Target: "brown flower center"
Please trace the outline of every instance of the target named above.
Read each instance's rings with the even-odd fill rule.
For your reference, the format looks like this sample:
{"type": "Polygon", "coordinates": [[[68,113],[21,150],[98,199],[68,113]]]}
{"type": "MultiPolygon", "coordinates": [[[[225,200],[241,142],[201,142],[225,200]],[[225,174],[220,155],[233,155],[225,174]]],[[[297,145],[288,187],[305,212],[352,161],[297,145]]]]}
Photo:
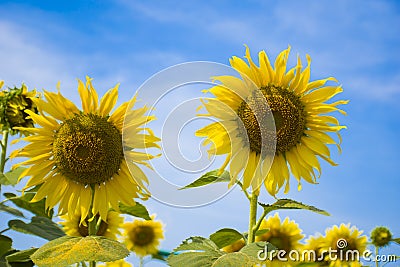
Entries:
{"type": "Polygon", "coordinates": [[[128,235],[131,242],[136,246],[145,246],[150,244],[154,241],[155,237],[155,234],[153,228],[149,226],[137,226],[130,231],[128,235]]]}
{"type": "Polygon", "coordinates": [[[84,185],[99,184],[109,180],[112,176],[118,172],[123,158],[122,136],[119,130],[105,118],[94,114],[77,114],[73,117],[63,122],[54,137],[53,150],[54,158],[57,170],[62,174],[69,179],[84,185]]]}
{"type": "Polygon", "coordinates": [[[240,105],[237,111],[239,117],[244,125],[245,131],[239,127],[240,135],[244,140],[248,138],[250,150],[260,154],[263,148],[268,152],[271,148],[270,146],[276,142],[276,154],[283,153],[290,150],[294,146],[299,143],[306,127],[306,113],[303,105],[300,99],[294,92],[290,91],[286,88],[270,84],[260,89],[261,93],[257,92],[253,93],[244,101],[240,105]],[[269,118],[272,112],[273,119],[274,118],[276,133],[270,127],[269,118]],[[265,103],[265,100],[268,104],[268,107],[265,103]]]}

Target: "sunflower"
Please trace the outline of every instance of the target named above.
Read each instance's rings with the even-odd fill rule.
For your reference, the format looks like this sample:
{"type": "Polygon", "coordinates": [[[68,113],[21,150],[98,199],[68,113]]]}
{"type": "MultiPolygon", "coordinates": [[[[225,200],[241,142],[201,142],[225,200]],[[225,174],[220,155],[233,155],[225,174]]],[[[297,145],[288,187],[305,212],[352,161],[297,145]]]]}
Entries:
{"type": "MultiPolygon", "coordinates": [[[[37,185],[41,185],[32,201],[38,201],[46,197],[46,207],[51,208],[59,203],[59,214],[68,214],[72,220],[76,211],[81,215],[81,224],[90,213],[94,215],[99,214],[102,220],[106,222],[109,208],[119,211],[119,202],[129,205],[135,205],[134,198],[140,197],[145,198],[149,196],[144,184],[149,182],[142,170],[138,167],[136,163],[148,165],[147,161],[155,156],[135,150],[139,148],[160,147],[155,143],[160,140],[147,128],[140,127],[155,118],[151,116],[145,116],[146,106],[132,111],[127,101],[117,108],[110,114],[116,103],[118,96],[118,84],[107,92],[101,99],[99,104],[98,95],[92,84],[91,79],[87,76],[85,84],[78,79],[78,89],[82,102],[82,111],[60,93],[55,93],[44,91],[44,99],[32,99],[39,109],[39,115],[30,110],[25,111],[34,122],[42,128],[19,128],[33,134],[22,139],[30,143],[23,148],[12,153],[11,157],[26,157],[30,159],[14,166],[24,165],[29,166],[19,177],[31,176],[23,190],[37,185]],[[128,164],[130,169],[136,172],[129,173],[128,164]],[[124,151],[127,147],[126,155],[124,159],[124,151]],[[124,130],[124,141],[121,137],[124,130]]],[[[136,97],[130,102],[135,103],[136,97]]]]}
{"type": "Polygon", "coordinates": [[[290,221],[287,216],[282,223],[278,213],[275,213],[274,216],[270,216],[268,219],[264,219],[261,224],[259,230],[266,229],[269,231],[261,235],[256,236],[256,242],[261,241],[265,241],[271,243],[279,251],[286,251],[284,256],[287,261],[280,261],[275,258],[270,263],[271,266],[290,266],[291,262],[289,257],[290,251],[299,251],[301,247],[300,240],[304,237],[301,233],[302,231],[299,227],[294,221],[290,221]]]}
{"type": "Polygon", "coordinates": [[[285,183],[285,194],[289,191],[289,164],[291,172],[297,180],[301,190],[301,178],[310,183],[316,183],[316,169],[319,177],[321,171],[318,156],[331,164],[336,165],[331,159],[328,144],[335,144],[340,151],[340,136],[338,131],[347,127],[340,125],[335,117],[326,113],[337,111],[346,114],[336,106],[349,103],[342,100],[331,103],[324,102],[343,91],[341,86],[324,86],[329,81],[337,81],[332,77],[320,80],[310,81],[310,58],[307,54],[307,67],[303,69],[300,57],[296,66],[286,72],[290,47],[279,54],[273,67],[265,52],[261,51],[259,55],[259,67],[252,60],[248,46],[246,49],[246,57],[248,64],[238,56],[230,59],[231,66],[240,73],[242,79],[232,76],[218,76],[214,78],[221,83],[205,91],[213,94],[216,98],[207,98],[202,101],[208,113],[202,115],[214,117],[220,120],[197,131],[197,136],[206,138],[203,145],[212,144],[208,154],[227,155],[225,163],[221,168],[221,172],[230,163],[231,185],[235,183],[239,173],[243,171],[243,184],[244,190],[251,185],[253,189],[257,194],[263,181],[266,188],[271,195],[276,195],[285,183]],[[335,141],[328,133],[337,133],[339,141],[335,141]]]}
{"type": "Polygon", "coordinates": [[[133,265],[129,263],[124,260],[120,260],[113,262],[108,262],[104,264],[106,265],[97,265],[100,267],[100,266],[103,267],[132,267],[133,265]]]}
{"type": "Polygon", "coordinates": [[[392,235],[389,229],[385,227],[382,226],[374,228],[370,235],[371,239],[373,245],[377,247],[384,247],[388,245],[392,239],[392,235]]]}
{"type": "Polygon", "coordinates": [[[124,232],[124,240],[126,244],[128,249],[134,252],[139,256],[143,257],[147,255],[157,254],[160,242],[164,237],[163,231],[163,227],[162,223],[158,221],[154,221],[155,217],[156,216],[152,216],[152,220],[135,220],[132,222],[127,222],[123,224],[124,232]]]}
{"type": "Polygon", "coordinates": [[[362,266],[359,260],[366,248],[367,242],[367,236],[361,236],[362,232],[355,227],[350,227],[350,224],[341,224],[340,227],[336,226],[336,225],[331,228],[326,230],[326,236],[322,248],[323,253],[328,252],[325,259],[330,262],[329,266],[334,267],[358,267],[362,266]]]}
{"type": "MultiPolygon", "coordinates": [[[[37,111],[36,107],[31,98],[35,98],[37,94],[35,90],[28,92],[27,86],[24,84],[19,88],[15,87],[0,91],[0,127],[2,131],[8,131],[12,135],[19,133],[25,135],[29,134],[27,132],[15,129],[15,127],[33,127],[33,120],[29,118],[27,113],[24,112],[26,109],[36,113],[37,111]]],[[[0,81],[0,90],[4,84],[4,81],[0,81]]]]}
{"type": "Polygon", "coordinates": [[[317,236],[313,236],[309,237],[306,241],[306,243],[303,247],[301,256],[301,260],[307,262],[314,262],[318,263],[318,266],[329,266],[329,262],[325,262],[324,255],[322,255],[321,250],[324,245],[325,239],[323,236],[319,235],[317,236]]]}
{"type": "MultiPolygon", "coordinates": [[[[124,220],[120,215],[120,214],[114,211],[109,211],[107,215],[107,220],[105,221],[101,220],[99,224],[98,229],[96,235],[99,236],[103,236],[112,239],[117,240],[116,235],[120,235],[119,229],[122,225],[124,220]]],[[[71,236],[85,237],[89,235],[88,228],[87,224],[89,219],[88,216],[82,224],[81,222],[81,218],[80,214],[75,214],[72,220],[68,214],[60,217],[65,221],[59,222],[63,227],[64,232],[68,235],[71,236]]]]}

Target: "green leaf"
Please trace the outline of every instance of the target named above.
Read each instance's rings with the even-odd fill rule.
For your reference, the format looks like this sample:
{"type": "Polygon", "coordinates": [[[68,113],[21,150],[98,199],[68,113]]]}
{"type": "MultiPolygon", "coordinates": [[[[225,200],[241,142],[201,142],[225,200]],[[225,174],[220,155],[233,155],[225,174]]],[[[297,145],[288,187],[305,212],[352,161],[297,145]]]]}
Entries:
{"type": "Polygon", "coordinates": [[[17,206],[31,212],[36,215],[38,216],[47,217],[51,219],[53,214],[53,209],[46,213],[45,199],[43,199],[37,202],[30,202],[33,198],[35,194],[33,193],[27,193],[26,191],[26,193],[20,196],[18,196],[12,193],[4,193],[3,195],[11,201],[17,206]]]}
{"type": "Polygon", "coordinates": [[[302,209],[311,211],[324,215],[329,216],[331,215],[327,212],[310,205],[307,205],[297,201],[289,199],[278,199],[273,205],[260,203],[258,204],[263,207],[266,212],[267,210],[267,214],[272,211],[282,209],[302,209]]]}
{"type": "Polygon", "coordinates": [[[260,242],[255,242],[245,246],[238,252],[246,254],[253,261],[260,261],[263,257],[267,256],[265,254],[266,252],[268,257],[270,253],[274,253],[272,252],[278,249],[270,243],[263,241],[258,241],[260,242]]]}
{"type": "Polygon", "coordinates": [[[400,245],[400,238],[395,238],[390,241],[393,241],[400,245]]]}
{"type": "Polygon", "coordinates": [[[65,235],[62,229],[55,223],[51,220],[45,217],[40,217],[34,216],[36,217],[32,217],[31,222],[28,224],[20,220],[10,220],[7,225],[12,229],[23,233],[35,235],[43,238],[48,240],[52,240],[60,237],[65,235]]]}
{"type": "Polygon", "coordinates": [[[179,190],[204,186],[205,185],[218,182],[228,182],[231,180],[229,172],[225,171],[223,171],[223,173],[219,175],[217,174],[221,171],[218,169],[209,172],[203,175],[198,179],[188,185],[185,186],[179,189],[179,190]]]}
{"type": "Polygon", "coordinates": [[[128,206],[122,203],[119,204],[119,208],[121,213],[131,215],[137,217],[142,218],[146,220],[151,220],[151,218],[145,206],[137,202],[135,206],[128,206]]]}
{"type": "Polygon", "coordinates": [[[129,250],[122,244],[114,240],[99,236],[75,237],[65,236],[49,242],[37,250],[31,257],[31,258],[35,264],[41,267],[52,267],[65,266],[84,261],[99,261],[104,262],[115,261],[127,257],[129,254],[129,250]]]}
{"type": "Polygon", "coordinates": [[[167,259],[168,264],[173,267],[189,266],[194,267],[211,267],[214,261],[224,254],[224,252],[220,251],[216,244],[212,241],[208,239],[201,237],[191,237],[187,239],[173,251],[176,253],[170,255],[167,259]]]}
{"type": "Polygon", "coordinates": [[[232,253],[226,254],[218,258],[212,265],[212,267],[239,267],[237,266],[244,267],[253,267],[257,262],[254,261],[249,257],[245,254],[239,252],[236,252],[232,253]]]}
{"type": "Polygon", "coordinates": [[[12,264],[10,263],[25,262],[32,262],[30,258],[31,255],[39,249],[37,248],[33,248],[29,249],[16,252],[7,256],[6,257],[7,263],[12,264]]]}
{"type": "Polygon", "coordinates": [[[11,214],[15,216],[24,218],[24,216],[22,212],[14,208],[7,206],[2,203],[0,203],[0,211],[3,211],[11,214]]]}
{"type": "Polygon", "coordinates": [[[240,266],[251,267],[256,265],[263,259],[258,257],[262,257],[268,252],[272,253],[276,248],[268,242],[256,242],[245,246],[238,252],[226,254],[218,258],[211,267],[233,267],[240,266]]]}
{"type": "Polygon", "coordinates": [[[236,230],[228,228],[223,228],[214,233],[210,235],[210,240],[211,240],[219,247],[217,248],[222,248],[231,244],[238,240],[243,239],[245,239],[243,235],[239,232],[236,230]]]}
{"type": "Polygon", "coordinates": [[[6,236],[2,235],[0,235],[0,256],[1,256],[5,254],[10,250],[11,250],[12,246],[12,239],[6,236]]]}
{"type": "Polygon", "coordinates": [[[259,236],[264,234],[268,232],[270,230],[268,229],[260,229],[256,231],[255,236],[259,236]]]}
{"type": "Polygon", "coordinates": [[[27,168],[21,167],[20,167],[15,168],[15,169],[3,174],[4,173],[0,173],[0,184],[5,185],[11,185],[13,186],[17,184],[18,183],[18,179],[20,176],[20,174],[27,168]]]}

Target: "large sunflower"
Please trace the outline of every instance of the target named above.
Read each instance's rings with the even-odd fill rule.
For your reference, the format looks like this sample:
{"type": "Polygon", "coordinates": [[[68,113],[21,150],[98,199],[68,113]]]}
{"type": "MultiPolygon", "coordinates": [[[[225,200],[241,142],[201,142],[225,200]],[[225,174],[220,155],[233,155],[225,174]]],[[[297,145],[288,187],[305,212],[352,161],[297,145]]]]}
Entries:
{"type": "Polygon", "coordinates": [[[78,79],[78,89],[82,102],[82,111],[59,92],[55,93],[44,91],[45,100],[32,98],[39,110],[39,114],[26,110],[30,118],[42,128],[21,128],[33,135],[22,139],[31,143],[23,148],[14,152],[11,157],[28,157],[29,159],[17,165],[29,166],[20,176],[31,176],[24,189],[30,188],[37,185],[41,185],[32,201],[38,201],[46,197],[46,207],[51,208],[59,203],[59,214],[67,213],[72,218],[77,211],[81,216],[82,223],[88,215],[93,196],[92,214],[99,214],[102,220],[106,221],[109,207],[119,211],[119,201],[129,205],[136,205],[133,198],[147,197],[148,193],[144,184],[148,182],[146,177],[136,163],[148,164],[145,162],[154,156],[136,150],[137,148],[158,147],[156,143],[159,139],[148,129],[140,126],[154,119],[154,116],[145,116],[146,106],[132,111],[129,107],[129,103],[125,102],[110,114],[116,103],[118,96],[118,85],[108,91],[101,99],[99,104],[98,95],[92,84],[91,79],[87,76],[85,84],[78,79]],[[137,171],[131,174],[128,169],[128,164],[137,171]],[[123,129],[127,134],[122,142],[122,133],[123,129]],[[130,148],[126,155],[124,159],[124,149],[130,148]],[[123,120],[127,116],[128,120],[123,120]]]}
{"type": "Polygon", "coordinates": [[[219,76],[214,79],[222,83],[208,90],[217,98],[207,98],[203,103],[208,112],[205,116],[212,116],[220,120],[197,131],[195,135],[207,138],[203,144],[212,144],[209,153],[218,155],[227,154],[226,161],[221,170],[230,163],[231,184],[235,183],[239,173],[243,172],[243,187],[247,188],[251,185],[256,194],[263,181],[269,193],[274,196],[286,183],[285,192],[289,191],[289,168],[301,187],[300,182],[302,178],[311,183],[316,183],[316,169],[320,175],[319,157],[334,165],[330,157],[330,151],[327,144],[336,144],[340,150],[340,142],[335,141],[327,132],[338,133],[343,128],[335,117],[326,113],[337,111],[346,114],[336,106],[349,102],[341,100],[331,103],[324,102],[343,91],[341,86],[325,86],[327,81],[337,81],[331,77],[320,80],[310,81],[310,58],[307,54],[307,67],[303,69],[300,57],[296,66],[287,71],[287,64],[290,48],[280,52],[273,67],[264,51],[259,52],[259,67],[252,61],[248,47],[245,57],[248,62],[234,56],[230,61],[231,66],[240,73],[242,79],[232,76],[219,76]],[[269,118],[274,118],[276,133],[268,126],[269,118]]]}
{"type": "Polygon", "coordinates": [[[139,256],[143,257],[147,255],[157,254],[160,242],[164,237],[163,230],[163,226],[161,222],[154,220],[156,216],[152,216],[152,220],[135,220],[132,222],[125,222],[123,226],[124,230],[124,240],[126,244],[128,249],[134,252],[139,256]]]}
{"type": "MultiPolygon", "coordinates": [[[[111,239],[117,240],[117,235],[121,235],[119,229],[122,225],[124,220],[122,216],[117,212],[113,211],[109,211],[107,215],[107,220],[105,221],[101,220],[99,224],[98,229],[96,235],[99,236],[104,236],[111,239]]],[[[89,235],[88,226],[88,222],[89,218],[86,218],[85,222],[81,224],[81,215],[76,213],[72,219],[67,215],[60,216],[64,221],[59,222],[63,227],[64,232],[68,235],[71,236],[85,237],[89,235]]]]}
{"type": "Polygon", "coordinates": [[[341,224],[339,227],[335,225],[331,228],[326,230],[326,235],[321,250],[331,252],[327,254],[325,260],[329,262],[329,267],[359,267],[363,265],[359,260],[363,254],[366,248],[367,242],[367,237],[362,235],[363,231],[359,231],[356,227],[350,227],[350,224],[341,224]]]}

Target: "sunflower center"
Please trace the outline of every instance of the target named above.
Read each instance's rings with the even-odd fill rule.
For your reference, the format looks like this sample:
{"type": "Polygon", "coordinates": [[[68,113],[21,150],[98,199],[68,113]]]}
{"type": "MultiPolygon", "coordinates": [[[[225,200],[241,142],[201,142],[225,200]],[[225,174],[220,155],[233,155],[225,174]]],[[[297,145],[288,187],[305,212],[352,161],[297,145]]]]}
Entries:
{"type": "Polygon", "coordinates": [[[153,228],[148,226],[139,226],[132,229],[133,230],[129,232],[129,238],[133,244],[137,245],[138,246],[144,246],[148,245],[152,243],[155,237],[155,234],[153,228]]]}
{"type": "MultiPolygon", "coordinates": [[[[101,221],[99,227],[96,234],[98,236],[104,236],[108,228],[108,224],[102,220],[101,221]]],[[[81,236],[84,237],[88,236],[89,234],[88,226],[83,226],[85,225],[79,223],[80,219],[78,222],[78,231],[81,236]]],[[[86,224],[87,225],[88,225],[88,219],[85,220],[86,224]]],[[[99,219],[100,215],[96,215],[96,218],[99,219]]]]}
{"type": "Polygon", "coordinates": [[[264,146],[268,152],[268,147],[276,141],[276,154],[283,153],[289,150],[299,142],[304,133],[306,121],[306,114],[302,103],[299,97],[287,89],[280,86],[270,84],[260,89],[262,95],[259,92],[251,94],[246,100],[241,103],[237,111],[238,116],[241,120],[244,126],[245,130],[241,129],[239,130],[241,138],[248,138],[249,142],[250,150],[260,154],[263,147],[264,146]],[[268,115],[272,113],[274,120],[276,133],[274,134],[268,124],[268,115]],[[265,105],[265,100],[268,104],[268,106],[265,105]]]}
{"type": "Polygon", "coordinates": [[[123,158],[122,135],[118,129],[104,118],[94,114],[77,114],[73,117],[63,122],[55,135],[53,145],[53,151],[55,163],[58,171],[69,179],[84,185],[95,184],[99,184],[109,180],[112,176],[118,172],[123,158]]]}

